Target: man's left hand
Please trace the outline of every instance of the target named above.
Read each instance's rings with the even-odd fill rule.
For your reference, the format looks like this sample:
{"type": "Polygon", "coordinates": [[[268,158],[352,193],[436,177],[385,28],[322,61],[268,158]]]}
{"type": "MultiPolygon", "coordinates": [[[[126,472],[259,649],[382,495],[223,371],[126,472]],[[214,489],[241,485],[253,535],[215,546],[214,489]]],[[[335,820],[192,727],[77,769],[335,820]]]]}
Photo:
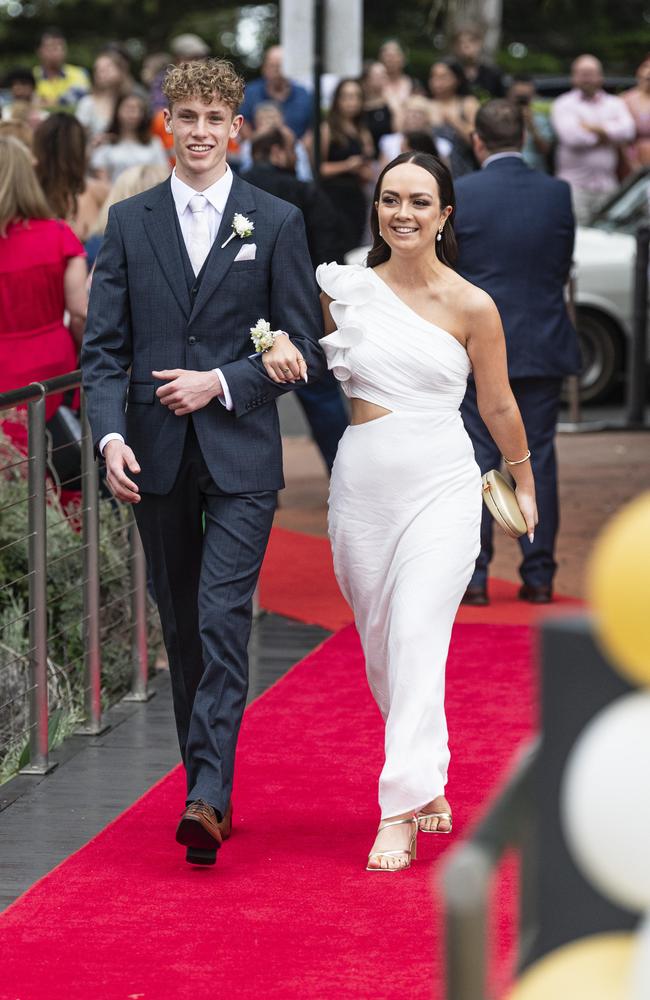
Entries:
{"type": "Polygon", "coordinates": [[[610,143],[611,141],[606,130],[600,126],[591,123],[583,122],[583,128],[597,137],[599,141],[599,144],[603,144],[610,143]]]}
{"type": "Polygon", "coordinates": [[[218,374],[212,371],[203,372],[179,369],[152,372],[153,377],[159,380],[163,380],[167,383],[156,390],[156,394],[161,403],[178,416],[186,415],[196,411],[208,405],[215,397],[223,395],[223,390],[218,374]]]}

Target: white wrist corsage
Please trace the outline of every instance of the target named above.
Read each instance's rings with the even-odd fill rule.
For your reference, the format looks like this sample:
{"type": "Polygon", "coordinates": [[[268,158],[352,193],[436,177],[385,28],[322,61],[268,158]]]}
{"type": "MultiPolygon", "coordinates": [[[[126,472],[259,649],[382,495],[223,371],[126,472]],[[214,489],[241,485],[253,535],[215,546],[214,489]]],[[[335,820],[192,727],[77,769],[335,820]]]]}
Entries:
{"type": "Polygon", "coordinates": [[[231,224],[232,232],[228,238],[221,246],[222,249],[226,247],[231,240],[236,236],[241,239],[251,236],[255,228],[253,223],[246,217],[241,214],[236,213],[231,224]]]}
{"type": "Polygon", "coordinates": [[[272,348],[278,336],[289,336],[283,331],[272,331],[269,322],[261,318],[257,322],[255,326],[250,328],[251,339],[257,352],[262,353],[272,348]]]}

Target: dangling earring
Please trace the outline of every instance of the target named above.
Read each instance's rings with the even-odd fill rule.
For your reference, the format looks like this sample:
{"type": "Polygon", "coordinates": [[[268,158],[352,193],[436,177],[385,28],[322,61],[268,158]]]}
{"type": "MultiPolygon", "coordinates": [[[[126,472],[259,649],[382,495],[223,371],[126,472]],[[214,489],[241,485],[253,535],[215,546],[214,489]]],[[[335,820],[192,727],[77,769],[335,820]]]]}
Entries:
{"type": "Polygon", "coordinates": [[[442,239],[442,227],[438,232],[436,239],[437,242],[440,242],[442,239]]]}

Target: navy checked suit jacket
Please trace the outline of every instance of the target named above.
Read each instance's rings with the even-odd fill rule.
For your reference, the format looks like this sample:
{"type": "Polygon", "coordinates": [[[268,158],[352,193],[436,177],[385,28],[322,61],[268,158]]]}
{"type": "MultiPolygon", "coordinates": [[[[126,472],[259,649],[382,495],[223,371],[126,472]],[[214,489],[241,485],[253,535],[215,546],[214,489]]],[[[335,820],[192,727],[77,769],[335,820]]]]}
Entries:
{"type": "Polygon", "coordinates": [[[509,156],[494,161],[479,171],[464,176],[455,181],[456,211],[453,222],[459,246],[458,270],[460,274],[490,294],[497,306],[504,326],[510,378],[533,377],[558,377],[579,372],[581,361],[577,337],[568,315],[562,291],[569,274],[574,244],[574,223],[569,186],[565,182],[529,168],[519,157],[509,156]]]}
{"type": "Polygon", "coordinates": [[[105,236],[94,271],[81,361],[90,423],[96,446],[106,433],[119,432],[134,452],[143,471],[135,477],[142,493],[165,494],[172,488],[179,469],[189,417],[177,417],[158,401],[152,371],[179,368],[194,370],[222,369],[235,409],[228,412],[218,399],[191,415],[206,464],[217,486],[227,493],[249,493],[283,488],[281,437],[275,399],[289,389],[269,380],[250,340],[250,329],[260,317],[269,321],[272,329],[284,329],[304,356],[310,381],[320,378],[327,367],[318,340],[323,334],[319,299],[300,210],[236,177],[196,296],[188,288],[170,181],[111,207],[105,236]],[[256,228],[248,239],[233,238],[223,250],[235,212],[250,218],[256,228]],[[256,244],[256,260],[234,262],[245,242],[256,244]]]}

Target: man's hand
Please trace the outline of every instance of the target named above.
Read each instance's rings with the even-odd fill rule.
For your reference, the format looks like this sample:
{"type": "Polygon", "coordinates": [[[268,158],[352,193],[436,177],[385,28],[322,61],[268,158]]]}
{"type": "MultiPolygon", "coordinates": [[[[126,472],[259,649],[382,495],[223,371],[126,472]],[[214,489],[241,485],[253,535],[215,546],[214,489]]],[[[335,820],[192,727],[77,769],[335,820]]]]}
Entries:
{"type": "Polygon", "coordinates": [[[584,129],[597,137],[599,141],[599,144],[610,144],[611,140],[606,130],[600,126],[583,121],[581,124],[584,129]]]}
{"type": "Polygon", "coordinates": [[[307,366],[301,354],[287,335],[281,335],[276,337],[273,347],[262,354],[262,359],[267,375],[275,382],[280,384],[291,383],[299,379],[307,381],[307,366]]]}
{"type": "Polygon", "coordinates": [[[165,380],[166,384],[156,390],[156,394],[161,403],[178,416],[186,415],[196,411],[208,405],[215,397],[223,395],[223,391],[219,377],[216,372],[208,371],[203,372],[179,369],[152,372],[153,377],[159,380],[165,380]]]}
{"type": "Polygon", "coordinates": [[[134,474],[140,473],[141,469],[131,448],[121,441],[114,439],[105,444],[103,454],[106,464],[107,476],[106,481],[114,497],[122,502],[135,504],[140,502],[139,487],[125,474],[125,466],[134,474]]]}

